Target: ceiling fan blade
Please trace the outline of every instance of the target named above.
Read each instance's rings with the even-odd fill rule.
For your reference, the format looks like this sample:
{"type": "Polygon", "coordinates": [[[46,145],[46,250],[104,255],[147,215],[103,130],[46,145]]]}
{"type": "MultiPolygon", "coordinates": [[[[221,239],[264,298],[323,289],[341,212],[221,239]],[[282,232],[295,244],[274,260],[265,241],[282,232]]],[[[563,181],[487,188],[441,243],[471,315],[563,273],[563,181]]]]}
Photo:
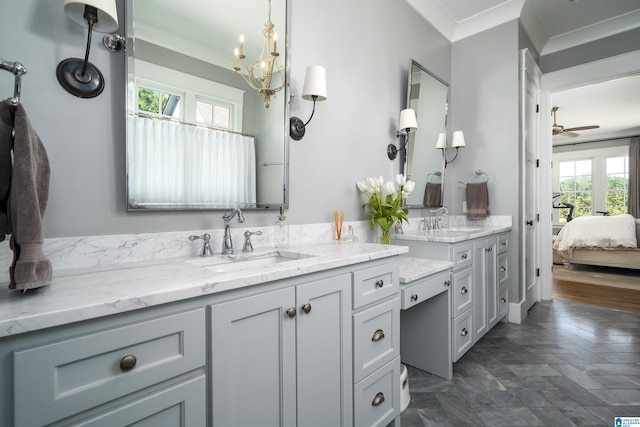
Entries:
{"type": "Polygon", "coordinates": [[[562,132],[561,131],[560,135],[568,137],[574,138],[579,136],[579,134],[569,131],[566,130],[562,132]]]}
{"type": "Polygon", "coordinates": [[[589,126],[585,126],[568,128],[564,129],[565,133],[567,131],[576,131],[585,130],[596,129],[600,127],[599,125],[591,125],[589,126]]]}

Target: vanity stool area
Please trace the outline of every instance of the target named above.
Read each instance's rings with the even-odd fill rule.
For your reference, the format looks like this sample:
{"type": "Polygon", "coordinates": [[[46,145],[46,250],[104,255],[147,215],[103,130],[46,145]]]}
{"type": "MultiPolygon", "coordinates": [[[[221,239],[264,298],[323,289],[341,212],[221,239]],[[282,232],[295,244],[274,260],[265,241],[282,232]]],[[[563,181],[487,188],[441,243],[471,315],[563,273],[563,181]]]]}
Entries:
{"type": "MultiPolygon", "coordinates": [[[[413,342],[413,337],[420,336],[425,340],[436,344],[435,349],[441,349],[445,344],[441,336],[437,342],[433,334],[441,334],[446,327],[450,332],[450,362],[456,362],[487,332],[508,314],[508,291],[510,280],[508,251],[510,243],[510,227],[475,227],[465,231],[457,230],[420,231],[394,236],[395,244],[408,245],[410,258],[422,258],[426,264],[434,260],[449,261],[452,270],[438,273],[403,286],[403,302],[401,355],[403,362],[445,378],[450,378],[451,374],[443,368],[431,368],[433,361],[421,361],[418,357],[428,349],[430,354],[434,354],[434,347],[424,342],[413,342]],[[423,299],[418,292],[408,291],[415,286],[434,287],[425,293],[444,300],[443,296],[437,296],[434,292],[448,282],[449,291],[440,295],[451,294],[447,325],[438,327],[439,331],[435,331],[434,325],[442,325],[443,314],[439,314],[437,319],[428,318],[425,312],[437,309],[421,309],[415,312],[420,306],[406,310],[406,298],[415,303],[423,299]],[[420,368],[419,363],[424,363],[429,369],[420,368]],[[417,347],[423,345],[422,351],[417,347]]],[[[444,313],[444,303],[438,305],[438,313],[444,313]]]]}
{"type": "Polygon", "coordinates": [[[70,426],[165,425],[191,427],[216,426],[383,426],[399,424],[401,400],[399,255],[408,252],[404,246],[336,242],[293,247],[276,253],[292,259],[266,265],[258,251],[255,267],[235,267],[217,255],[207,258],[178,258],[60,271],[48,287],[23,295],[2,289],[0,296],[0,426],[70,426]]]}
{"type": "Polygon", "coordinates": [[[401,362],[449,380],[452,376],[452,362],[450,354],[451,344],[451,294],[450,290],[451,280],[450,268],[454,264],[448,261],[434,260],[404,256],[400,256],[400,265],[401,301],[402,301],[400,343],[401,362]]]}

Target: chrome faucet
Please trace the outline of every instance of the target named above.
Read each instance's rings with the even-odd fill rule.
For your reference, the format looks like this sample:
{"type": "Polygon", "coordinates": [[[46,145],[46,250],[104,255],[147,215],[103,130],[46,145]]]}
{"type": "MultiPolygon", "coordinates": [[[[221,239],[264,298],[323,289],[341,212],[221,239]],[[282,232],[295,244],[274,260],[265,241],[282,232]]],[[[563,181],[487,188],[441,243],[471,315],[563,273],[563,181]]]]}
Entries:
{"type": "Polygon", "coordinates": [[[440,229],[440,222],[442,219],[442,215],[448,214],[447,208],[443,206],[437,209],[429,211],[429,217],[424,217],[421,223],[422,230],[429,230],[440,229]],[[434,215],[439,214],[436,216],[434,215]]]}
{"type": "Polygon", "coordinates": [[[244,218],[242,212],[239,208],[234,208],[233,210],[223,215],[223,219],[225,226],[225,231],[223,240],[222,245],[222,255],[230,254],[234,254],[232,239],[230,231],[230,222],[237,214],[238,218],[237,220],[239,223],[243,223],[245,219],[244,218]]]}

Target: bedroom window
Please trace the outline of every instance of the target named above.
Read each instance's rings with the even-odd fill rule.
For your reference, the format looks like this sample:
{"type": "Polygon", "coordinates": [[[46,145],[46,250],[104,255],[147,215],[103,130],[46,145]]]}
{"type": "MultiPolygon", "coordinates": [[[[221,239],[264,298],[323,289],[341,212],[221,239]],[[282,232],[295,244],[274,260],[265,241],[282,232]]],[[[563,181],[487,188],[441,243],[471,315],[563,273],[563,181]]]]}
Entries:
{"type": "Polygon", "coordinates": [[[627,213],[628,197],[629,168],[628,161],[628,156],[621,156],[619,157],[610,157],[606,158],[605,168],[606,180],[606,209],[609,214],[622,214],[627,213]]]}
{"type": "MultiPolygon", "coordinates": [[[[593,198],[592,187],[592,159],[585,160],[563,161],[558,163],[559,171],[559,186],[561,195],[560,200],[564,203],[574,205],[573,217],[592,215],[592,202],[593,198]]],[[[559,209],[559,222],[566,222],[569,214],[569,208],[559,209]]]]}

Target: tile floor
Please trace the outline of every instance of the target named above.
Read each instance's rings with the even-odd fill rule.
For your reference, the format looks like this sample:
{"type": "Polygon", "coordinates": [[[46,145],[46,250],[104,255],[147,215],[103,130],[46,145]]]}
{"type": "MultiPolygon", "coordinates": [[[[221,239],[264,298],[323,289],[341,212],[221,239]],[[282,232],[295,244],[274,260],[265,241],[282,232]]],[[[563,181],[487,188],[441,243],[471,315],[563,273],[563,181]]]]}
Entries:
{"type": "Polygon", "coordinates": [[[640,417],[640,314],[558,300],[541,302],[533,306],[523,324],[499,323],[453,366],[453,380],[449,381],[408,366],[411,401],[401,418],[401,427],[436,426],[492,426],[614,426],[614,417],[640,417]]]}

